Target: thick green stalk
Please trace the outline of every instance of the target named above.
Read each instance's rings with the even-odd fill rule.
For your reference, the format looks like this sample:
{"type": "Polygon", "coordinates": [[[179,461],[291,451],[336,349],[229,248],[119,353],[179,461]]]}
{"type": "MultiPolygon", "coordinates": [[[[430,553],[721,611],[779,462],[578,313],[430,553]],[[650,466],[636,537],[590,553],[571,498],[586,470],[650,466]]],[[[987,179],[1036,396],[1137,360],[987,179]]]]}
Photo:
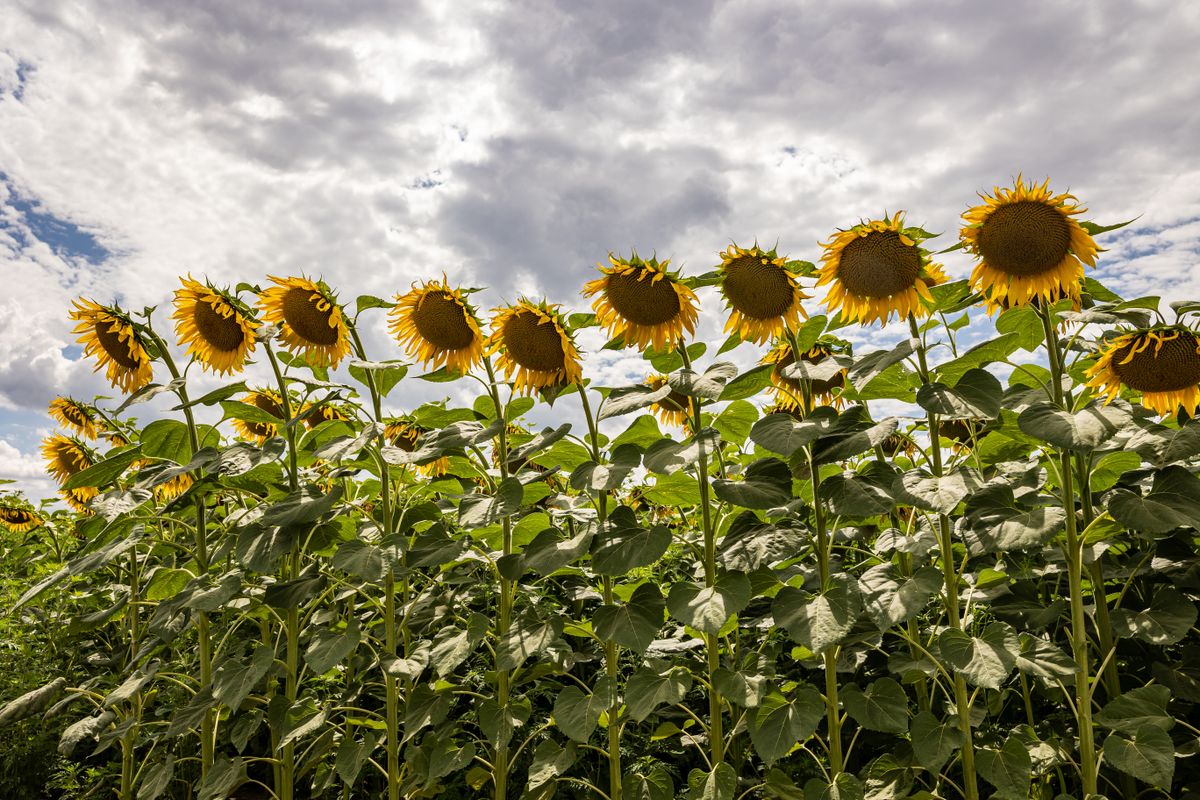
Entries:
{"type": "MultiPolygon", "coordinates": [[[[706,675],[709,698],[709,732],[711,765],[714,770],[724,760],[723,703],[722,695],[715,685],[715,676],[720,667],[720,640],[716,634],[705,634],[706,658],[706,675]]],[[[705,587],[712,588],[716,581],[716,549],[715,534],[710,505],[710,488],[708,472],[708,453],[702,443],[699,448],[697,471],[704,541],[703,560],[705,587]]],[[[699,437],[701,430],[701,399],[693,396],[691,402],[695,435],[699,437]]],[[[681,342],[678,349],[686,367],[692,369],[685,343],[681,342]]]]}
{"type": "MultiPolygon", "coordinates": [[[[483,361],[487,373],[489,390],[497,417],[501,422],[499,437],[499,467],[502,480],[508,480],[507,422],[494,371],[490,358],[485,357],[483,361]]],[[[509,739],[502,731],[501,740],[497,743],[493,761],[494,800],[505,800],[510,768],[509,739]]],[[[500,588],[499,611],[497,622],[497,654],[505,639],[511,626],[515,588],[514,583],[500,575],[500,588]]],[[[511,684],[511,674],[509,670],[500,670],[497,664],[496,675],[496,701],[502,714],[507,713],[511,684]]],[[[513,538],[510,518],[506,515],[502,520],[502,555],[507,556],[513,553],[513,538]]]]}
{"type": "MultiPolygon", "coordinates": [[[[130,641],[128,666],[133,667],[133,659],[138,650],[140,641],[140,620],[139,616],[140,584],[137,547],[130,553],[128,614],[130,641]]],[[[133,785],[136,773],[135,766],[135,748],[139,725],[134,725],[121,737],[121,750],[122,760],[119,795],[120,800],[134,800],[133,785]]],[[[131,699],[130,717],[140,719],[142,707],[142,695],[139,690],[131,699]]]]}
{"type": "MultiPolygon", "coordinates": [[[[1122,694],[1116,656],[1114,652],[1115,646],[1102,565],[1098,557],[1091,564],[1087,565],[1094,601],[1094,620],[1100,646],[1099,658],[1105,662],[1103,677],[1107,696],[1110,701],[1122,694]]],[[[1092,496],[1087,461],[1083,455],[1076,454],[1074,459],[1079,479],[1083,528],[1085,529],[1096,519],[1092,496]]]]}
{"type": "MultiPolygon", "coordinates": [[[[610,680],[614,691],[613,703],[607,711],[608,766],[609,778],[608,797],[612,800],[621,800],[623,795],[622,784],[622,771],[620,750],[621,726],[619,719],[620,704],[616,690],[619,671],[619,648],[615,642],[605,641],[604,648],[606,673],[610,680]]],[[[600,464],[599,434],[586,393],[586,389],[582,382],[578,385],[583,410],[588,424],[593,460],[600,464]]],[[[597,518],[598,530],[603,532],[607,514],[607,491],[599,491],[597,499],[597,518]]],[[[609,575],[602,578],[603,601],[605,605],[614,605],[613,581],[609,575]]]]}
{"type": "MultiPolygon", "coordinates": [[[[1063,450],[1059,453],[1060,467],[1061,500],[1066,516],[1064,554],[1067,562],[1071,613],[1071,642],[1075,664],[1076,712],[1080,743],[1079,766],[1084,796],[1098,793],[1098,771],[1091,711],[1090,662],[1088,649],[1082,580],[1083,564],[1082,544],[1077,531],[1075,507],[1074,477],[1070,452],[1063,450]]],[[[1039,307],[1039,314],[1043,323],[1049,360],[1054,401],[1060,408],[1065,404],[1062,386],[1063,368],[1057,331],[1047,308],[1039,307]]]]}
{"type": "MultiPolygon", "coordinates": [[[[961,756],[963,775],[963,790],[966,800],[979,800],[975,762],[975,752],[970,718],[971,704],[965,678],[956,671],[953,676],[955,703],[959,728],[963,741],[961,756]]],[[[953,553],[953,542],[949,517],[944,514],[938,514],[938,543],[945,587],[946,609],[949,627],[954,630],[963,631],[959,602],[960,584],[959,576],[953,553]]],[[[930,441],[931,468],[935,477],[943,476],[943,464],[938,429],[938,419],[936,413],[928,412],[927,417],[930,441]]],[[[912,335],[919,343],[916,349],[921,381],[925,384],[929,383],[929,372],[925,345],[915,318],[910,315],[909,320],[912,335]]]]}

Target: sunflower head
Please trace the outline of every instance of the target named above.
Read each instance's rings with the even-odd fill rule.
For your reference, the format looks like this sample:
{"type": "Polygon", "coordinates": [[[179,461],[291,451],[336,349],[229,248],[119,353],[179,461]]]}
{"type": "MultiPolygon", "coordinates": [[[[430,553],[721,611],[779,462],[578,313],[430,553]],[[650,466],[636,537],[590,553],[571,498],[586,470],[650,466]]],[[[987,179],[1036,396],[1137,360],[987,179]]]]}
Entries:
{"type": "Polygon", "coordinates": [[[1070,193],[1055,194],[1048,188],[1048,180],[1040,185],[1025,183],[1019,175],[1012,190],[996,186],[991,195],[980,193],[983,203],[968,210],[963,216],[964,225],[959,232],[965,248],[978,259],[971,276],[971,287],[984,295],[990,313],[996,308],[1026,305],[1039,297],[1048,302],[1067,296],[1079,304],[1085,264],[1094,267],[1098,248],[1093,238],[1074,217],[1085,211],[1070,193]]]}
{"type": "Polygon", "coordinates": [[[984,435],[987,422],[983,420],[961,419],[945,419],[938,422],[938,434],[940,438],[946,439],[952,442],[952,449],[956,452],[969,450],[976,441],[984,435]]]}
{"type": "Polygon", "coordinates": [[[1106,395],[1108,401],[1113,400],[1124,386],[1140,393],[1142,405],[1160,414],[1171,414],[1181,408],[1192,416],[1200,405],[1200,334],[1190,328],[1180,325],[1141,329],[1124,333],[1111,340],[1102,351],[1096,363],[1087,370],[1088,386],[1106,395]]]}
{"type": "Polygon", "coordinates": [[[265,290],[260,296],[259,305],[263,312],[263,321],[281,326],[280,334],[290,352],[299,352],[313,364],[323,367],[335,367],[350,351],[349,333],[342,311],[333,294],[324,284],[301,277],[280,278],[272,276],[271,281],[277,284],[265,290]]]}
{"type": "MultiPolygon", "coordinates": [[[[663,424],[687,430],[691,430],[691,419],[689,413],[691,406],[691,397],[672,389],[666,397],[654,403],[650,407],[652,412],[663,424]]],[[[645,380],[645,384],[652,390],[658,390],[667,385],[668,379],[666,375],[658,374],[649,374],[645,380]]]]}
{"type": "MultiPolygon", "coordinates": [[[[412,452],[416,450],[418,441],[428,430],[419,424],[411,417],[406,415],[389,419],[385,425],[385,436],[392,445],[406,452],[412,452]]],[[[416,466],[416,470],[427,477],[439,477],[448,471],[450,465],[448,456],[442,456],[431,462],[416,466]]]]}
{"type": "Polygon", "coordinates": [[[482,360],[484,341],[476,311],[466,300],[466,292],[459,288],[450,287],[444,274],[441,281],[428,281],[413,285],[408,293],[396,296],[396,304],[389,313],[389,330],[408,354],[428,368],[437,369],[443,366],[459,374],[466,374],[482,360]]]}
{"type": "MultiPolygon", "coordinates": [[[[261,445],[278,434],[278,426],[270,423],[235,419],[231,422],[239,435],[243,438],[261,445]]],[[[242,398],[242,402],[254,406],[267,413],[282,420],[285,415],[281,396],[276,392],[268,389],[263,389],[251,392],[242,398]]]]}
{"type": "MultiPolygon", "coordinates": [[[[69,397],[57,396],[50,402],[48,411],[50,416],[74,434],[91,439],[97,439],[97,417],[95,408],[69,397]]],[[[99,424],[103,429],[103,422],[99,424]]]]}
{"type": "Polygon", "coordinates": [[[109,383],[129,395],[149,383],[153,377],[151,360],[142,336],[126,313],[115,307],[102,306],[90,300],[81,298],[74,302],[69,318],[78,323],[72,332],[79,335],[77,341],[84,346],[84,354],[97,359],[96,371],[104,368],[109,383]]]}
{"type": "MultiPolygon", "coordinates": [[[[777,406],[803,407],[804,386],[802,381],[786,377],[783,373],[784,368],[796,362],[791,342],[781,338],[762,359],[760,363],[774,365],[771,372],[772,392],[777,406]]],[[[846,371],[842,370],[827,380],[814,380],[810,382],[811,399],[814,406],[827,405],[842,406],[839,390],[845,385],[846,371]]],[[[830,344],[818,343],[801,354],[800,361],[812,364],[819,364],[835,352],[830,344]]]]}
{"type": "Polygon", "coordinates": [[[175,292],[173,317],[179,342],[186,346],[188,354],[194,357],[207,369],[219,374],[230,374],[240,372],[256,345],[255,331],[259,325],[249,310],[228,292],[218,289],[207,283],[201,283],[188,276],[180,279],[183,287],[175,292]]]}
{"type": "Polygon", "coordinates": [[[742,248],[732,243],[729,248],[720,254],[722,262],[719,268],[721,291],[730,310],[730,315],[725,327],[726,333],[737,333],[742,340],[761,344],[783,332],[785,328],[796,328],[801,315],[808,317],[800,302],[809,296],[801,292],[795,275],[786,268],[786,258],[778,255],[775,250],[764,251],[756,245],[749,248],[742,248]]]}
{"type": "MultiPolygon", "coordinates": [[[[44,440],[41,450],[46,462],[47,473],[54,477],[60,484],[65,482],[75,474],[95,464],[95,458],[85,445],[73,438],[55,434],[44,440]]],[[[79,487],[71,489],[64,489],[61,493],[68,504],[76,511],[82,514],[90,514],[91,510],[87,504],[99,494],[95,487],[79,487]]]]}
{"type": "Polygon", "coordinates": [[[919,245],[928,235],[919,229],[905,227],[903,211],[892,216],[864,222],[839,232],[820,245],[824,248],[817,286],[830,286],[824,303],[830,311],[839,310],[844,318],[866,324],[876,321],[886,323],[894,314],[901,318],[911,315],[923,316],[929,312],[924,300],[932,306],[933,300],[929,288],[945,281],[946,277],[939,265],[931,262],[929,253],[919,245]]]}
{"type": "Polygon", "coordinates": [[[22,505],[12,504],[12,498],[5,498],[0,504],[0,523],[15,533],[24,533],[37,528],[44,524],[44,520],[31,508],[22,505]]]}
{"type": "Polygon", "coordinates": [[[191,475],[184,473],[154,487],[154,494],[157,501],[161,503],[165,503],[178,497],[190,488],[194,482],[191,475]]]}
{"type": "Polygon", "coordinates": [[[885,438],[880,444],[880,446],[884,453],[890,457],[894,457],[901,454],[911,458],[917,454],[918,448],[915,442],[907,434],[896,432],[885,438]]]}
{"type": "Polygon", "coordinates": [[[322,403],[310,407],[301,412],[300,418],[309,430],[313,429],[324,422],[333,421],[349,421],[349,415],[336,406],[329,403],[322,403]]]}
{"type": "Polygon", "coordinates": [[[610,337],[622,337],[626,346],[636,346],[642,349],[652,346],[658,350],[670,349],[683,335],[694,333],[697,317],[697,300],[692,290],[680,282],[677,273],[668,272],[669,259],[660,262],[654,257],[645,261],[634,252],[628,260],[608,253],[609,266],[597,264],[602,276],[586,284],[582,292],[585,297],[595,297],[592,304],[599,323],[610,337]]]}
{"type": "Polygon", "coordinates": [[[506,378],[514,381],[514,391],[519,394],[532,394],[537,391],[576,383],[582,378],[580,355],[557,306],[541,302],[536,304],[523,297],[512,305],[495,309],[495,314],[492,320],[492,332],[487,342],[488,353],[498,353],[497,365],[506,378]]]}

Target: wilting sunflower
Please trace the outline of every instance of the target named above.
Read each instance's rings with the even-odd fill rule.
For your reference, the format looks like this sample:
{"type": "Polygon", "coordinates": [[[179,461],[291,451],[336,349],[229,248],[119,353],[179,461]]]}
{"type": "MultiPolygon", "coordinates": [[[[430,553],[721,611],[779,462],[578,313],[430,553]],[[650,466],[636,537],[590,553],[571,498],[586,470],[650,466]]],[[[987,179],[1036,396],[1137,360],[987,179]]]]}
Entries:
{"type": "Polygon", "coordinates": [[[834,234],[828,242],[820,243],[824,250],[817,286],[830,286],[824,303],[830,311],[840,310],[844,318],[866,324],[876,321],[886,323],[894,313],[902,319],[911,314],[919,317],[928,313],[923,300],[934,303],[929,288],[947,280],[939,265],[931,262],[929,253],[920,246],[922,235],[918,230],[905,227],[903,211],[892,216],[864,222],[834,234]]]}
{"type": "Polygon", "coordinates": [[[475,309],[467,302],[462,289],[450,287],[444,275],[442,281],[428,281],[414,285],[408,293],[396,296],[396,304],[389,313],[389,331],[398,341],[410,357],[418,360],[428,368],[437,369],[443,366],[460,374],[466,374],[482,360],[484,340],[475,309]]]}
{"type": "Polygon", "coordinates": [[[322,285],[302,277],[279,278],[272,276],[271,280],[277,285],[267,289],[261,294],[259,305],[263,312],[263,321],[281,325],[281,336],[289,350],[301,353],[315,365],[334,368],[350,351],[349,333],[342,312],[330,290],[322,285]]]}
{"type": "Polygon", "coordinates": [[[1109,342],[1094,365],[1087,372],[1089,386],[1106,395],[1108,402],[1115,398],[1123,386],[1142,393],[1142,405],[1160,414],[1171,414],[1181,408],[1192,415],[1200,405],[1200,334],[1184,326],[1160,326],[1154,328],[1137,330],[1122,334],[1109,342]]]}
{"type": "Polygon", "coordinates": [[[97,439],[97,423],[95,410],[91,407],[69,397],[57,396],[49,405],[49,415],[69,430],[78,435],[91,439],[97,439]]]}
{"type": "MultiPolygon", "coordinates": [[[[278,426],[271,423],[233,419],[233,426],[242,437],[261,445],[278,434],[278,426]]],[[[281,397],[277,392],[267,389],[254,391],[243,397],[242,402],[254,406],[267,413],[282,420],[285,415],[281,397]]]]}
{"type": "Polygon", "coordinates": [[[324,403],[316,406],[311,406],[302,411],[299,416],[305,425],[310,430],[327,421],[348,421],[349,417],[346,413],[334,405],[324,403]]]}
{"type": "MultiPolygon", "coordinates": [[[[773,385],[772,392],[777,406],[788,406],[799,407],[802,403],[804,387],[802,381],[783,376],[783,369],[795,362],[792,345],[788,340],[780,339],[762,359],[760,363],[773,365],[770,378],[773,385]]],[[[814,407],[822,405],[843,405],[840,395],[835,397],[836,393],[845,385],[846,370],[842,370],[827,380],[814,380],[810,382],[811,397],[814,407]]],[[[833,350],[829,346],[822,344],[816,344],[801,355],[800,361],[815,365],[820,363],[833,354],[833,350]]]]}
{"type": "Polygon", "coordinates": [[[909,435],[903,433],[897,432],[888,436],[880,443],[880,447],[886,455],[893,457],[902,454],[910,458],[916,455],[918,451],[917,445],[909,435]]]}
{"type": "Polygon", "coordinates": [[[153,377],[151,360],[140,335],[127,315],[117,308],[102,306],[90,300],[79,298],[68,317],[79,324],[72,331],[79,335],[77,341],[84,345],[84,354],[97,359],[95,371],[106,368],[106,377],[111,385],[130,395],[150,382],[153,377]]]}
{"type": "Polygon", "coordinates": [[[219,374],[239,373],[256,345],[255,331],[258,325],[246,308],[227,293],[188,277],[180,278],[183,288],[175,291],[173,318],[176,322],[176,332],[181,344],[186,345],[188,354],[193,356],[208,369],[219,374]]]}
{"type": "Polygon", "coordinates": [[[984,203],[968,210],[962,217],[966,225],[959,231],[967,250],[980,259],[971,275],[971,286],[985,296],[990,314],[995,308],[1026,305],[1039,296],[1050,303],[1064,296],[1072,298],[1078,306],[1085,264],[1094,267],[1098,248],[1092,237],[1073,217],[1087,210],[1077,205],[1073,195],[1066,193],[1054,195],[1048,187],[1048,180],[1040,185],[1026,184],[1019,175],[1012,190],[995,186],[992,195],[980,193],[984,203]]]}
{"type": "Polygon", "coordinates": [[[785,267],[786,258],[779,256],[775,250],[764,251],[756,245],[747,249],[732,245],[720,254],[721,290],[731,312],[725,327],[727,333],[737,333],[742,340],[761,344],[778,335],[787,327],[797,327],[801,315],[808,318],[799,301],[809,298],[799,288],[796,277],[785,267]]]}
{"type": "MultiPolygon", "coordinates": [[[[417,443],[421,436],[426,433],[427,429],[419,425],[410,417],[404,416],[387,420],[385,427],[385,436],[393,446],[406,452],[414,452],[417,448],[417,443]]],[[[416,465],[416,469],[421,473],[429,477],[437,477],[446,473],[450,466],[448,456],[442,456],[431,462],[421,465],[416,465]]]]}
{"type": "Polygon", "coordinates": [[[523,298],[512,305],[495,309],[495,315],[492,320],[492,332],[486,344],[488,353],[499,353],[497,363],[505,378],[514,380],[514,390],[519,394],[532,394],[540,389],[572,384],[581,379],[580,355],[556,305],[549,305],[543,302],[536,304],[523,298]]]}
{"type": "Polygon", "coordinates": [[[192,476],[186,473],[180,475],[154,487],[155,498],[161,503],[165,503],[178,497],[190,488],[194,482],[192,476]]]}
{"type": "MultiPolygon", "coordinates": [[[[672,389],[666,397],[650,406],[652,412],[663,424],[690,430],[690,421],[691,397],[672,389]]],[[[647,376],[645,383],[651,390],[657,390],[667,385],[668,381],[667,376],[660,374],[652,374],[647,376]]]]}
{"type": "MultiPolygon", "coordinates": [[[[47,463],[47,472],[62,484],[77,473],[93,465],[95,461],[92,455],[82,443],[70,437],[54,434],[43,441],[42,453],[47,463]]],[[[62,490],[62,495],[69,505],[79,513],[90,514],[91,510],[86,504],[98,495],[98,490],[92,486],[62,490]]]]}
{"type": "Polygon", "coordinates": [[[677,274],[668,271],[669,259],[659,262],[655,257],[645,261],[634,253],[627,261],[610,253],[608,259],[611,266],[597,265],[603,277],[587,283],[581,293],[587,297],[597,296],[591,305],[599,323],[610,337],[622,337],[626,346],[636,346],[643,349],[649,346],[662,350],[673,347],[684,334],[694,334],[697,317],[697,300],[691,289],[679,282],[677,274]]]}
{"type": "Polygon", "coordinates": [[[37,528],[44,524],[44,520],[39,515],[29,508],[14,506],[0,505],[0,522],[15,533],[24,533],[37,528]]]}
{"type": "Polygon", "coordinates": [[[969,451],[973,445],[987,433],[985,420],[952,419],[950,420],[939,420],[938,427],[938,434],[940,438],[946,439],[952,442],[951,448],[954,453],[969,451]]]}

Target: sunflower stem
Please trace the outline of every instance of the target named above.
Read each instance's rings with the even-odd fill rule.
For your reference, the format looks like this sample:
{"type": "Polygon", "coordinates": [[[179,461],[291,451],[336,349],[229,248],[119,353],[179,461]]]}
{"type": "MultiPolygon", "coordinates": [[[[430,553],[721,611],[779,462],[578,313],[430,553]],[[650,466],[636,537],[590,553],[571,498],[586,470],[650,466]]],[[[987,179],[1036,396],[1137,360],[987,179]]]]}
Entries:
{"type": "MultiPolygon", "coordinates": [[[[960,756],[963,774],[963,793],[966,800],[978,800],[978,794],[973,736],[971,725],[971,703],[964,677],[955,670],[953,676],[955,707],[959,729],[963,740],[960,756]]],[[[959,573],[954,557],[950,521],[948,515],[938,513],[938,544],[945,588],[946,611],[950,628],[959,631],[963,630],[959,601],[960,587],[959,573]]],[[[931,411],[927,413],[930,443],[931,471],[936,478],[944,475],[937,415],[931,411]]],[[[918,357],[919,375],[922,384],[929,385],[930,377],[925,343],[914,315],[908,317],[911,335],[917,342],[916,352],[918,357]]]]}
{"type": "MultiPolygon", "coordinates": [[[[1068,570],[1071,616],[1071,639],[1075,670],[1075,706],[1079,739],[1079,767],[1084,797],[1098,793],[1098,771],[1091,711],[1092,697],[1089,674],[1090,668],[1082,581],[1083,561],[1083,545],[1077,531],[1074,489],[1074,477],[1070,453],[1064,449],[1059,451],[1061,500],[1066,516],[1066,538],[1064,549],[1068,570]]],[[[1057,406],[1064,407],[1064,395],[1062,386],[1063,366],[1058,335],[1048,303],[1041,303],[1036,305],[1043,325],[1051,375],[1053,399],[1057,406]]]]}

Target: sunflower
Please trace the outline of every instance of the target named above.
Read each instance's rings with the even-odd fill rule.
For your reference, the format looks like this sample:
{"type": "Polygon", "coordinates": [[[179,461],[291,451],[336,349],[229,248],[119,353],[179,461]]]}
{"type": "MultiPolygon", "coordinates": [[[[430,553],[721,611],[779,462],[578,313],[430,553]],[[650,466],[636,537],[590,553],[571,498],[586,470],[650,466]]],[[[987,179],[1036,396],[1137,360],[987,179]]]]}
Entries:
{"type": "Polygon", "coordinates": [[[396,304],[388,314],[389,322],[388,330],[394,336],[410,357],[418,360],[427,368],[437,369],[443,366],[459,374],[466,374],[482,360],[484,340],[475,310],[466,300],[462,289],[450,287],[444,274],[441,281],[426,281],[419,285],[415,282],[408,293],[396,296],[396,304]]]}
{"type": "MultiPolygon", "coordinates": [[[[60,484],[64,483],[74,475],[95,464],[95,459],[86,447],[78,440],[58,434],[54,434],[43,441],[41,451],[47,462],[47,473],[54,477],[60,484]]],[[[81,514],[91,514],[91,509],[86,504],[98,495],[98,490],[93,486],[62,490],[63,497],[72,508],[81,514]]]]}
{"type": "MultiPolygon", "coordinates": [[[[783,369],[795,362],[792,345],[788,340],[780,339],[762,359],[760,363],[774,365],[770,377],[773,386],[771,390],[777,406],[800,406],[804,389],[802,381],[783,376],[783,369]]],[[[846,370],[842,370],[827,380],[811,380],[809,389],[814,406],[825,405],[843,406],[839,391],[845,384],[846,370]]],[[[800,360],[813,365],[820,363],[833,354],[833,350],[827,345],[817,344],[802,354],[800,360]]]]}
{"type": "MultiPolygon", "coordinates": [[[[689,414],[691,407],[691,398],[673,389],[666,397],[654,403],[650,407],[653,414],[664,424],[689,430],[691,419],[689,414]]],[[[652,374],[647,376],[645,383],[651,390],[657,390],[667,385],[668,381],[667,376],[660,374],[652,374]]]]}
{"type": "Polygon", "coordinates": [[[95,410],[91,407],[69,397],[57,396],[49,405],[48,411],[50,416],[72,432],[90,439],[97,439],[97,423],[95,410]]]}
{"type": "Polygon", "coordinates": [[[184,473],[154,487],[154,495],[158,502],[165,503],[178,497],[190,488],[194,482],[191,475],[184,473]]]}
{"type": "Polygon", "coordinates": [[[611,338],[622,337],[626,346],[635,346],[644,349],[652,345],[657,350],[670,349],[685,334],[694,334],[697,317],[697,299],[691,289],[679,282],[677,274],[668,271],[669,260],[658,262],[655,257],[644,261],[635,253],[627,260],[608,253],[609,266],[597,265],[603,276],[587,283],[581,293],[586,297],[596,297],[592,304],[598,322],[611,338]]]}
{"type": "Polygon", "coordinates": [[[796,277],[785,268],[786,260],[774,251],[763,251],[756,245],[748,249],[732,244],[720,255],[721,291],[731,312],[725,327],[727,333],[737,333],[742,340],[761,344],[778,335],[787,327],[796,327],[801,315],[808,316],[799,302],[809,296],[800,291],[796,277]]]}
{"type": "Polygon", "coordinates": [[[985,435],[987,422],[983,420],[959,419],[948,419],[938,421],[938,437],[952,441],[951,450],[956,453],[968,451],[980,439],[985,435]]]}
{"type": "Polygon", "coordinates": [[[520,394],[532,394],[538,390],[571,384],[581,380],[580,355],[556,305],[549,305],[543,302],[536,304],[523,297],[513,305],[496,309],[492,322],[492,332],[486,344],[488,353],[499,353],[498,364],[506,379],[514,379],[514,391],[520,394]]]}
{"type": "Polygon", "coordinates": [[[824,303],[830,311],[840,309],[842,317],[865,325],[877,320],[885,324],[894,313],[901,318],[911,315],[923,316],[929,312],[922,300],[934,303],[929,288],[945,281],[946,277],[939,265],[931,262],[929,253],[918,244],[925,235],[915,229],[905,227],[903,211],[892,216],[864,222],[834,234],[829,241],[821,244],[824,249],[817,285],[830,286],[824,303]]]}
{"type": "Polygon", "coordinates": [[[1115,398],[1123,386],[1142,393],[1141,404],[1159,414],[1170,414],[1182,407],[1190,415],[1200,406],[1200,334],[1189,328],[1175,325],[1136,330],[1122,334],[1109,342],[1094,365],[1087,370],[1088,386],[1106,395],[1108,402],[1115,398]]]}
{"type": "Polygon", "coordinates": [[[281,336],[289,350],[302,352],[307,359],[318,366],[335,367],[350,351],[349,333],[340,308],[331,292],[323,285],[302,277],[277,278],[272,275],[271,279],[276,285],[261,293],[259,305],[263,312],[263,320],[268,323],[281,325],[281,336]]]}
{"type": "Polygon", "coordinates": [[[108,382],[129,395],[149,383],[153,377],[151,360],[140,335],[127,315],[115,307],[104,307],[90,300],[81,298],[75,302],[68,318],[79,323],[72,332],[79,335],[77,341],[84,345],[84,355],[95,357],[98,362],[95,371],[105,368],[108,382]]]}
{"type": "Polygon", "coordinates": [[[880,443],[880,447],[886,455],[893,457],[902,454],[910,458],[916,455],[918,451],[917,445],[909,435],[903,433],[897,432],[888,436],[880,443]]]}
{"type": "Polygon", "coordinates": [[[971,286],[985,296],[990,314],[996,307],[1026,305],[1039,296],[1049,302],[1068,296],[1079,304],[1085,264],[1094,267],[1098,248],[1092,237],[1073,217],[1085,211],[1069,193],[1055,195],[1048,189],[1048,180],[1040,185],[1026,184],[1019,175],[1012,189],[994,188],[993,195],[979,193],[984,203],[968,210],[962,217],[966,225],[959,231],[965,247],[979,259],[971,275],[971,286]]]}
{"type": "Polygon", "coordinates": [[[176,332],[181,344],[186,345],[188,354],[194,356],[206,368],[218,374],[228,374],[240,372],[256,345],[255,331],[259,324],[244,307],[227,293],[188,277],[180,279],[184,287],[174,292],[176,332]]]}
{"type": "MultiPolygon", "coordinates": [[[[411,417],[404,416],[390,419],[385,423],[385,436],[392,445],[406,452],[414,452],[417,448],[417,443],[421,436],[427,433],[427,429],[416,423],[411,417]]],[[[421,465],[416,465],[417,470],[428,477],[439,477],[448,471],[450,465],[448,456],[442,456],[431,462],[421,465]]]]}
{"type": "Polygon", "coordinates": [[[301,412],[300,417],[306,427],[310,430],[327,421],[349,421],[349,416],[334,405],[326,403],[309,407],[301,412]]]}
{"type": "MultiPolygon", "coordinates": [[[[232,424],[242,438],[255,442],[260,446],[270,439],[276,436],[278,432],[278,426],[271,423],[233,419],[232,424]]],[[[267,389],[253,391],[242,398],[242,402],[254,406],[267,413],[282,420],[285,415],[281,397],[277,392],[267,389]]]]}
{"type": "Polygon", "coordinates": [[[30,509],[25,507],[0,505],[0,522],[15,533],[24,533],[37,528],[44,524],[44,520],[40,516],[30,509]]]}

